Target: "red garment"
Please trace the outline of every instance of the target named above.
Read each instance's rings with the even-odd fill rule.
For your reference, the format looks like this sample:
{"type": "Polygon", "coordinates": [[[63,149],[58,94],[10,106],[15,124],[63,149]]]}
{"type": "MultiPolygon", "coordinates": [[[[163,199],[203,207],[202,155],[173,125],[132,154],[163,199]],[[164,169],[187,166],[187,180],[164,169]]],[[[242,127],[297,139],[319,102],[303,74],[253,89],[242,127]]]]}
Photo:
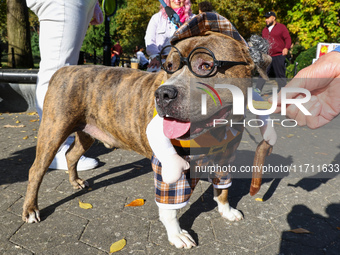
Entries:
{"type": "Polygon", "coordinates": [[[120,44],[116,44],[112,46],[111,51],[111,57],[112,57],[116,54],[114,53],[113,52],[113,51],[117,51],[118,52],[118,56],[121,56],[123,53],[122,48],[120,44]]]}
{"type": "Polygon", "coordinates": [[[262,37],[268,40],[271,46],[270,48],[269,55],[272,56],[277,56],[282,55],[282,50],[285,48],[290,49],[291,45],[291,38],[289,34],[289,32],[285,25],[276,22],[270,33],[267,26],[265,27],[262,32],[262,37]]]}

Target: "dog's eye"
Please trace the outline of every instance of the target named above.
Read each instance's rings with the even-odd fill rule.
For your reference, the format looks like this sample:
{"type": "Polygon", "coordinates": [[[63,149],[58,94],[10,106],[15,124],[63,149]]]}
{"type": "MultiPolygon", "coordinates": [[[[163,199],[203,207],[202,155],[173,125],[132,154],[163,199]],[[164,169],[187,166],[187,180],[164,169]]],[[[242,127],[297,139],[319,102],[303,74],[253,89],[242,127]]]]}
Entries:
{"type": "Polygon", "coordinates": [[[200,69],[204,71],[209,71],[213,68],[213,64],[211,63],[203,63],[199,66],[199,70],[200,69]]]}

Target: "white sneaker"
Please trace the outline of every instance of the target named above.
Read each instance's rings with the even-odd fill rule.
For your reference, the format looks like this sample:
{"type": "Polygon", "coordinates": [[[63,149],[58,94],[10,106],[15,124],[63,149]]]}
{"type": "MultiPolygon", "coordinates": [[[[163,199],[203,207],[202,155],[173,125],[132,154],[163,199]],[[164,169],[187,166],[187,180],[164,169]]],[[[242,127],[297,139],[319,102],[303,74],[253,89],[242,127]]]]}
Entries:
{"type": "MultiPolygon", "coordinates": [[[[68,168],[65,154],[69,148],[69,144],[64,144],[57,153],[51,164],[49,168],[61,170],[68,170],[68,168]]],[[[98,166],[98,162],[96,159],[90,158],[83,156],[82,155],[78,162],[77,167],[77,171],[84,171],[92,169],[98,166]]]]}

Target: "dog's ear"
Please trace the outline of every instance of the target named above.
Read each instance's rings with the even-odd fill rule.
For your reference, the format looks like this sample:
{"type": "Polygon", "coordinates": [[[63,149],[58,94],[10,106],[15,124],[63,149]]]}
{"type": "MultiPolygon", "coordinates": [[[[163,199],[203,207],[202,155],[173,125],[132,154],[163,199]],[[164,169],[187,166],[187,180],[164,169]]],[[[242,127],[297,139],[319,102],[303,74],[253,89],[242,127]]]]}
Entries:
{"type": "Polygon", "coordinates": [[[267,72],[267,68],[271,62],[272,60],[270,56],[268,54],[270,46],[269,42],[263,38],[257,35],[251,35],[249,43],[248,41],[249,47],[249,52],[252,59],[255,64],[257,70],[263,79],[268,79],[267,72]]]}

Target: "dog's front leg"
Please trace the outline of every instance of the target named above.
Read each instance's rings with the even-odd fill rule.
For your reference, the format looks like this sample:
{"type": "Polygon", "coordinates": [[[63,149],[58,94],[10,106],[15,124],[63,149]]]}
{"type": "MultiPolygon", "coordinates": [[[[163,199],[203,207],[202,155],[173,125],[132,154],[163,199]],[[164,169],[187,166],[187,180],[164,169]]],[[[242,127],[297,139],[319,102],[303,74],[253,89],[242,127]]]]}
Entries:
{"type": "Polygon", "coordinates": [[[227,219],[230,221],[238,221],[243,219],[243,215],[236,209],[232,208],[229,204],[228,199],[228,189],[218,189],[214,188],[214,200],[217,202],[218,206],[218,210],[222,217],[227,219]]]}
{"type": "Polygon", "coordinates": [[[173,209],[163,209],[159,208],[159,213],[160,221],[162,222],[166,229],[168,237],[169,242],[177,248],[184,248],[189,249],[192,247],[196,246],[196,243],[187,231],[180,228],[179,222],[177,219],[177,210],[173,209]]]}

